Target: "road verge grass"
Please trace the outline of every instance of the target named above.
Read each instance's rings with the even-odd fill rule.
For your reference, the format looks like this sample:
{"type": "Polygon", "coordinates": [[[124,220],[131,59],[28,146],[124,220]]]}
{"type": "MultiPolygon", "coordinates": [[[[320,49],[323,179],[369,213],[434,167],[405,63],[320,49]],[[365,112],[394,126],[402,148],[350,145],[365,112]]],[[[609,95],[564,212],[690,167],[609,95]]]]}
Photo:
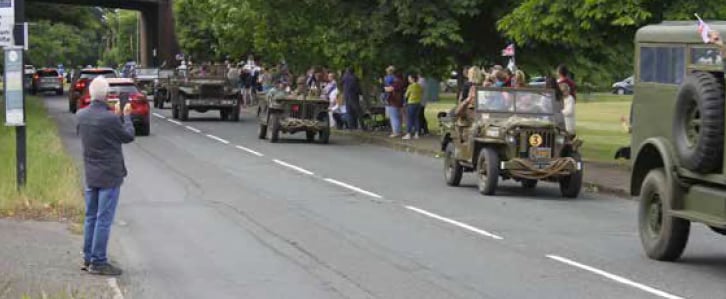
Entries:
{"type": "MultiPolygon", "coordinates": [[[[576,103],[576,118],[577,134],[584,142],[582,153],[585,159],[591,161],[615,163],[614,154],[617,149],[630,144],[630,136],[623,127],[621,123],[621,118],[628,118],[632,96],[621,96],[604,93],[592,93],[576,103]]],[[[441,101],[427,104],[425,114],[432,133],[439,134],[439,124],[436,116],[439,112],[448,111],[455,107],[454,95],[445,94],[441,96],[441,101]]],[[[616,163],[622,164],[627,162],[620,161],[616,163]]]]}
{"type": "MultiPolygon", "coordinates": [[[[40,97],[26,97],[27,133],[27,184],[23,190],[18,191],[16,187],[16,172],[15,129],[11,127],[5,127],[5,114],[0,115],[0,141],[0,217],[14,217],[24,219],[51,220],[67,220],[80,221],[83,209],[83,204],[79,172],[73,161],[64,148],[55,123],[48,115],[40,97]]],[[[0,107],[4,107],[4,102],[0,98],[0,107]]]]}

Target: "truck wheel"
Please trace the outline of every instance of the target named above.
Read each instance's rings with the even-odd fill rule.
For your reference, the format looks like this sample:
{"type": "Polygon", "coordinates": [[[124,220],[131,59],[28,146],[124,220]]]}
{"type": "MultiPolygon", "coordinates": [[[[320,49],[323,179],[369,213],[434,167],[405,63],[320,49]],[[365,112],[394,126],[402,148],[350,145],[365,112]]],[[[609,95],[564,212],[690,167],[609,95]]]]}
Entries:
{"type": "Polygon", "coordinates": [[[189,115],[189,109],[187,105],[186,104],[186,99],[184,95],[179,95],[179,102],[178,106],[179,114],[179,119],[182,121],[188,121],[189,115]]]}
{"type": "Polygon", "coordinates": [[[330,139],[330,136],[331,132],[329,127],[326,128],[318,132],[319,140],[321,144],[328,144],[330,139]]]}
{"type": "Polygon", "coordinates": [[[482,195],[494,195],[498,183],[499,175],[499,158],[497,153],[493,148],[483,147],[480,152],[478,159],[476,172],[478,180],[478,186],[479,190],[482,195]]]}
{"type": "Polygon", "coordinates": [[[259,124],[258,133],[258,138],[261,139],[265,139],[267,136],[267,126],[268,125],[260,123],[262,124],[259,124]]]}
{"type": "Polygon", "coordinates": [[[314,131],[306,131],[306,141],[309,142],[313,142],[315,140],[316,132],[314,131]]]}
{"type": "Polygon", "coordinates": [[[174,104],[173,102],[171,107],[172,113],[172,118],[174,119],[178,119],[179,117],[179,111],[178,104],[174,104]]]}
{"type": "MultiPolygon", "coordinates": [[[[577,198],[581,190],[583,178],[583,168],[567,176],[560,178],[559,183],[560,190],[563,197],[570,198],[577,198]]],[[[581,157],[579,153],[572,153],[570,157],[574,158],[576,162],[581,162],[581,157]]]]}
{"type": "Polygon", "coordinates": [[[452,186],[459,186],[460,182],[462,178],[463,168],[455,158],[454,155],[454,151],[455,147],[453,143],[448,143],[445,150],[444,165],[444,174],[447,185],[452,186]]]}
{"type": "Polygon", "coordinates": [[[530,190],[535,189],[538,183],[538,180],[535,180],[525,179],[521,181],[521,184],[524,189],[526,189],[530,190]]]}
{"type": "Polygon", "coordinates": [[[235,122],[239,122],[240,118],[240,108],[237,104],[235,107],[231,108],[229,113],[230,115],[230,121],[235,122]]]}
{"type": "Polygon", "coordinates": [[[702,173],[710,173],[721,169],[722,163],[724,136],[724,94],[722,86],[713,74],[704,72],[697,72],[687,76],[678,93],[673,124],[673,132],[674,142],[682,165],[690,170],[702,173]]]}
{"type": "Polygon", "coordinates": [[[225,108],[221,109],[220,110],[220,119],[224,121],[229,120],[229,111],[225,108]]]}
{"type": "Polygon", "coordinates": [[[662,261],[673,261],[678,259],[684,251],[688,240],[690,229],[690,222],[684,219],[674,217],[670,215],[671,203],[675,198],[675,190],[673,184],[668,183],[663,168],[650,170],[642,184],[640,198],[638,223],[641,242],[648,257],[662,261]]]}
{"type": "Polygon", "coordinates": [[[279,140],[280,130],[279,115],[272,113],[269,117],[269,121],[271,132],[271,136],[270,141],[273,143],[277,143],[279,140]]]}

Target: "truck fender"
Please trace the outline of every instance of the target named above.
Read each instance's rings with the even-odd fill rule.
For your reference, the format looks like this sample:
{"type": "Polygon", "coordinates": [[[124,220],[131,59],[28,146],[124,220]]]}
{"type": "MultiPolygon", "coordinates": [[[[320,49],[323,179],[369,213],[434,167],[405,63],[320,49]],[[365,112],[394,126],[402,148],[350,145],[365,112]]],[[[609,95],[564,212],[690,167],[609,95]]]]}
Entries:
{"type": "Polygon", "coordinates": [[[644,141],[637,150],[632,166],[630,185],[630,192],[632,196],[638,196],[640,193],[640,189],[643,181],[651,169],[663,168],[665,172],[667,180],[672,183],[673,188],[679,185],[677,179],[676,170],[678,166],[674,154],[674,148],[665,138],[659,137],[654,137],[644,141]]]}

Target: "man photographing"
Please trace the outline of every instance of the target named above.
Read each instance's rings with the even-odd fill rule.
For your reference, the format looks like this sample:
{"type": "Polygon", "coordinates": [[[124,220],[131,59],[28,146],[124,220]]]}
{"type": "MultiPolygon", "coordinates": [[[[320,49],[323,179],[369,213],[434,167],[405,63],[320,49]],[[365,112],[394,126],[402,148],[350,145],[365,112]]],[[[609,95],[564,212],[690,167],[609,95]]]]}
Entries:
{"type": "Polygon", "coordinates": [[[107,247],[110,231],[119,197],[121,184],[127,173],[122,152],[122,144],[129,143],[134,140],[135,132],[130,116],[131,112],[131,105],[126,103],[122,110],[118,102],[114,110],[110,109],[107,99],[109,85],[105,78],[99,77],[92,81],[89,87],[91,102],[89,107],[81,110],[77,113],[78,121],[77,129],[82,141],[86,188],[85,193],[86,209],[84,227],[84,243],[83,248],[84,260],[82,268],[92,274],[105,275],[120,275],[123,271],[107,262],[107,247]]]}

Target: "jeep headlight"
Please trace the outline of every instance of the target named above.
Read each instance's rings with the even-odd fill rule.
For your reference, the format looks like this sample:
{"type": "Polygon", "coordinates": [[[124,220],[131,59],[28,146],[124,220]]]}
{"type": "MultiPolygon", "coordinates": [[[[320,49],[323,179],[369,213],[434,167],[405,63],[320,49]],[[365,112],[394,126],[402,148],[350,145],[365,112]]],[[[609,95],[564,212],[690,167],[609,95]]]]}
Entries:
{"type": "Polygon", "coordinates": [[[485,134],[487,137],[498,138],[499,138],[501,133],[500,132],[499,128],[487,128],[485,134]]]}
{"type": "Polygon", "coordinates": [[[507,143],[514,144],[516,143],[516,137],[513,135],[508,135],[506,138],[507,143]]]}
{"type": "Polygon", "coordinates": [[[565,136],[563,135],[558,135],[556,138],[556,143],[561,145],[565,143],[565,136]]]}

